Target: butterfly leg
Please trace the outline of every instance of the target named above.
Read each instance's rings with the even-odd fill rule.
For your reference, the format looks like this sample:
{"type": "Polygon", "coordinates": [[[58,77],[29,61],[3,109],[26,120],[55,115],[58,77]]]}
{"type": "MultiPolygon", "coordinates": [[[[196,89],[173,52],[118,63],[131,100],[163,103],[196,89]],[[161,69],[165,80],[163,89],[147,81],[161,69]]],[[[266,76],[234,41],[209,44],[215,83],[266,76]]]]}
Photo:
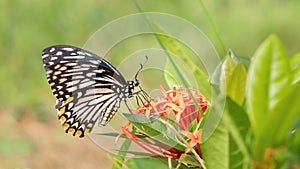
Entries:
{"type": "Polygon", "coordinates": [[[133,92],[133,96],[136,98],[136,102],[139,107],[142,106],[140,105],[146,106],[147,102],[149,104],[152,99],[150,97],[140,86],[140,90],[134,93],[133,92]]]}

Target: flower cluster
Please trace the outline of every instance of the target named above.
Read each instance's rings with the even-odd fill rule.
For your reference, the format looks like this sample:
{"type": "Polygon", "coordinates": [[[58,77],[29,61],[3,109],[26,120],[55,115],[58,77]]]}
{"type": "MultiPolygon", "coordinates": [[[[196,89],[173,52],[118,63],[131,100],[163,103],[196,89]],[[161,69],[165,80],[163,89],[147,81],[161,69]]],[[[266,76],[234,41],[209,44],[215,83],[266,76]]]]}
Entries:
{"type": "MultiPolygon", "coordinates": [[[[161,156],[170,158],[174,159],[178,159],[182,153],[186,153],[191,150],[192,147],[196,145],[200,146],[201,136],[201,130],[194,133],[191,133],[187,130],[190,124],[196,119],[198,123],[202,118],[202,116],[210,106],[209,102],[200,94],[197,90],[193,89],[174,88],[170,90],[166,90],[164,86],[161,86],[161,91],[164,97],[162,98],[159,97],[155,98],[134,110],[133,109],[132,113],[137,114],[147,114],[149,115],[158,114],[161,116],[172,120],[179,124],[183,131],[177,131],[186,136],[187,140],[189,140],[189,144],[186,146],[186,150],[182,151],[168,145],[164,144],[149,137],[143,133],[145,139],[142,138],[136,135],[138,134],[129,130],[130,123],[122,127],[122,131],[126,137],[130,139],[145,150],[156,156],[161,156]]],[[[198,146],[198,153],[200,151],[198,146]]]]}
{"type": "Polygon", "coordinates": [[[161,91],[164,97],[165,98],[158,98],[160,97],[155,98],[151,104],[147,103],[136,110],[135,113],[148,113],[153,114],[158,112],[163,117],[169,118],[172,113],[174,113],[176,117],[176,121],[185,131],[189,125],[193,120],[197,119],[198,123],[201,119],[201,114],[206,111],[210,104],[197,90],[193,89],[186,89],[178,88],[174,87],[174,88],[170,90],[166,90],[164,86],[161,85],[161,91]],[[198,112],[197,106],[200,106],[202,112],[198,112]],[[196,101],[199,105],[194,105],[196,101]],[[195,102],[193,99],[194,96],[195,102]]]}

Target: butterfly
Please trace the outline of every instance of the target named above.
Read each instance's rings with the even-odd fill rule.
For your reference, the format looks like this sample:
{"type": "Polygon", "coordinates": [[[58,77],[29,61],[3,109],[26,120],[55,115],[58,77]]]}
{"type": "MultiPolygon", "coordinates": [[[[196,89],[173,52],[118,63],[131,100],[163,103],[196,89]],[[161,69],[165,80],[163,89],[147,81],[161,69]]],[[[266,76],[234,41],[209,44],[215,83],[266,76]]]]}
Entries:
{"type": "Polygon", "coordinates": [[[127,102],[130,97],[138,96],[137,102],[142,99],[147,100],[145,96],[148,96],[139,85],[139,81],[137,79],[137,74],[142,70],[143,66],[142,64],[135,77],[135,81],[126,81],[119,71],[107,61],[93,53],[83,49],[68,45],[54,45],[43,50],[42,57],[43,65],[45,69],[48,82],[57,101],[55,106],[58,113],[58,118],[61,122],[66,133],[70,133],[74,136],[84,137],[86,134],[90,133],[97,121],[98,121],[99,126],[105,126],[113,117],[120,107],[120,103],[124,101],[129,109],[127,102]],[[140,87],[140,91],[134,92],[135,87],[140,87]],[[143,93],[141,98],[140,93],[143,93]]]}

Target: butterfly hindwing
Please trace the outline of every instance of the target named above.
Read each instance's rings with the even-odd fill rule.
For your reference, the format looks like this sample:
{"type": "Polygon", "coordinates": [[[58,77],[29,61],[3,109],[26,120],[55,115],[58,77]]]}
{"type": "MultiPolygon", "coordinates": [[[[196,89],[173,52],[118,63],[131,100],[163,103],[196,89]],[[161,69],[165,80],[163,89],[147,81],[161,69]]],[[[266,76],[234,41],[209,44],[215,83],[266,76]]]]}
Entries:
{"type": "Polygon", "coordinates": [[[126,87],[126,82],[122,75],[110,64],[108,62],[94,54],[85,50],[71,46],[65,45],[57,45],[44,49],[42,58],[46,72],[47,79],[51,87],[53,93],[57,100],[56,108],[58,112],[58,117],[65,129],[65,131],[74,135],[82,137],[90,131],[99,119],[99,125],[105,125],[111,119],[118,109],[122,99],[120,96],[119,91],[125,87],[126,87]]]}

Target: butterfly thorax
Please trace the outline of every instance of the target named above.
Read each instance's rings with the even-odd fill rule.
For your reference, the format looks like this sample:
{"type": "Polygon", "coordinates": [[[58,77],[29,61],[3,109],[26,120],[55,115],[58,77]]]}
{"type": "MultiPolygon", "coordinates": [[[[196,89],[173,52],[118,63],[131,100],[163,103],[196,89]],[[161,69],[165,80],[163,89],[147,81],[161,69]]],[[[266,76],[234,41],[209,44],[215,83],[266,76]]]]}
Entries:
{"type": "Polygon", "coordinates": [[[137,80],[135,81],[127,81],[126,85],[122,86],[124,87],[119,87],[113,86],[113,88],[112,88],[115,93],[119,93],[119,98],[124,101],[125,100],[134,96],[133,93],[134,95],[134,88],[139,86],[139,81],[137,80]]]}

